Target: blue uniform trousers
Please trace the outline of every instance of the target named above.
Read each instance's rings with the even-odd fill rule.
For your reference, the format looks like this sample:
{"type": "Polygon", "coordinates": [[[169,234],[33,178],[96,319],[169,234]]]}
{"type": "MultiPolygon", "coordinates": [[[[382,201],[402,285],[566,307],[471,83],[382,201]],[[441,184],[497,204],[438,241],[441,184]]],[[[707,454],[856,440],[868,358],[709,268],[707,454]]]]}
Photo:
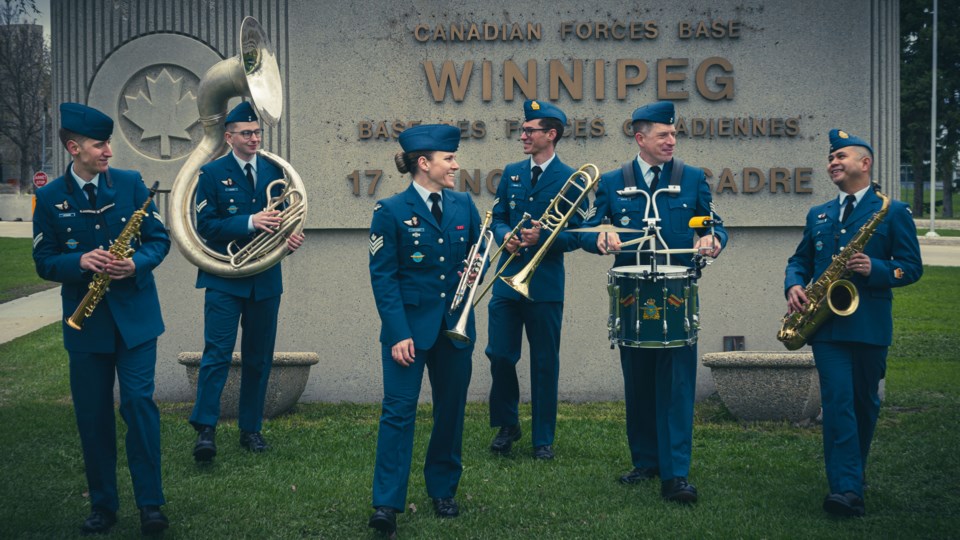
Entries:
{"type": "MultiPolygon", "coordinates": [[[[162,492],[159,411],[153,398],[156,355],[156,339],[152,339],[131,349],[127,348],[117,332],[116,349],[114,353],[93,353],[69,351],[70,365],[70,382],[77,424],[80,436],[89,491],[92,507],[116,512],[119,507],[116,470],[117,456],[113,392],[115,380],[119,382],[120,413],[127,426],[125,448],[137,506],[164,505],[165,500],[162,492]]],[[[109,309],[104,301],[97,309],[109,309]]]]}
{"type": "Polygon", "coordinates": [[[620,346],[621,364],[624,380],[627,434],[633,465],[638,468],[659,467],[661,481],[688,476],[691,458],[692,432],[696,382],[697,354],[695,345],[665,349],[646,349],[620,346]]]}
{"type": "Polygon", "coordinates": [[[220,398],[227,379],[238,330],[238,323],[243,329],[241,341],[241,358],[242,362],[238,425],[241,430],[247,432],[261,432],[265,396],[270,373],[275,342],[280,296],[275,296],[260,300],[235,296],[218,290],[207,288],[205,295],[204,320],[205,346],[199,370],[197,397],[190,421],[194,425],[216,425],[220,414],[220,398]]]}
{"type": "Polygon", "coordinates": [[[490,361],[492,380],[490,395],[490,426],[497,427],[519,424],[518,407],[520,394],[516,366],[520,359],[522,332],[526,329],[530,352],[530,366],[532,421],[532,443],[534,447],[552,445],[555,437],[557,410],[559,370],[559,354],[562,320],[563,302],[532,302],[525,299],[515,300],[500,296],[494,296],[488,305],[490,338],[486,353],[490,361]]]}
{"type": "Polygon", "coordinates": [[[382,345],[382,359],[384,394],[378,435],[373,487],[372,507],[386,506],[404,512],[413,449],[416,412],[424,369],[427,368],[432,389],[434,423],[425,459],[424,474],[428,495],[432,498],[451,498],[455,496],[462,471],[461,455],[465,404],[472,371],[472,347],[460,349],[454,347],[448,338],[441,335],[431,349],[415,349],[415,363],[405,368],[392,359],[390,346],[382,345]]]}
{"type": "Polygon", "coordinates": [[[871,441],[879,414],[880,402],[878,392],[879,382],[885,376],[887,347],[859,343],[813,342],[812,347],[819,378],[823,413],[823,440],[826,471],[831,493],[853,492],[863,497],[863,479],[871,441]]]}

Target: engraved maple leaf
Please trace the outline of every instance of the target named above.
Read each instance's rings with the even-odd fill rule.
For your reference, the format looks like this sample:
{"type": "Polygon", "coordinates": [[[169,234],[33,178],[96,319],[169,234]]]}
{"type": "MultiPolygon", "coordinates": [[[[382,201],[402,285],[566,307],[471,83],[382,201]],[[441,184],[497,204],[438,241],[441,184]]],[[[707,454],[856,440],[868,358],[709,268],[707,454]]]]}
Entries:
{"type": "Polygon", "coordinates": [[[145,95],[141,89],[136,96],[124,95],[128,109],[123,115],[143,130],[140,141],[160,137],[160,153],[162,158],[169,158],[171,154],[170,137],[188,140],[192,137],[187,130],[198,122],[196,98],[191,91],[182,95],[183,77],[175,79],[164,67],[156,78],[146,77],[149,96],[145,95]]]}

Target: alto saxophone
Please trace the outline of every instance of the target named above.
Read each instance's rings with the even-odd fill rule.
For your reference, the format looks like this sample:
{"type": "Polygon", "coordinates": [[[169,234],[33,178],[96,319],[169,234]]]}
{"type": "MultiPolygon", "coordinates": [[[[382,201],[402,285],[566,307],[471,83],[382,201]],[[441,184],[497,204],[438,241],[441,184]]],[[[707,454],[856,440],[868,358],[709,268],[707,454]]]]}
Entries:
{"type": "MultiPolygon", "coordinates": [[[[159,186],[159,182],[155,182],[150,190],[149,195],[142,207],[134,212],[121,232],[110,247],[109,252],[117,259],[127,258],[136,251],[129,245],[134,237],[139,235],[143,218],[147,215],[147,209],[152,201],[159,186]]],[[[72,315],[66,319],[67,325],[76,330],[81,330],[84,320],[92,314],[97,306],[103,298],[112,279],[107,273],[96,273],[89,285],[88,291],[72,315]]]]}
{"type": "Polygon", "coordinates": [[[832,315],[848,316],[856,311],[859,303],[858,291],[853,283],[845,279],[851,273],[846,268],[847,261],[855,254],[862,251],[887,213],[889,205],[889,198],[879,191],[879,185],[874,184],[873,188],[882,201],[882,208],[866,222],[839,254],[835,256],[828,267],[815,282],[803,289],[808,301],[801,311],[790,313],[784,316],[777,337],[789,351],[801,348],[832,315]]]}

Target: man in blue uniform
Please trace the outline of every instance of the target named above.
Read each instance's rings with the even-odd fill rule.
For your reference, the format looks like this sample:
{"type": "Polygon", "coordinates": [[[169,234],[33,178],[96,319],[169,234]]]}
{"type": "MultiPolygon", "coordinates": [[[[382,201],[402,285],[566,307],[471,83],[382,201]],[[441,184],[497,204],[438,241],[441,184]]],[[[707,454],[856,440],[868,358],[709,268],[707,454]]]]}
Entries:
{"type": "MultiPolygon", "coordinates": [[[[197,462],[209,462],[216,456],[215,429],[220,413],[220,398],[228,375],[239,324],[242,328],[241,349],[242,364],[238,422],[241,446],[252,452],[262,452],[270,448],[261,434],[264,401],[273,357],[282,284],[281,268],[278,264],[260,273],[242,278],[228,278],[198,270],[196,288],[205,288],[204,327],[205,344],[198,377],[196,402],[189,420],[199,434],[192,454],[197,462]]],[[[262,132],[255,111],[249,102],[241,102],[225,118],[225,139],[232,149],[229,154],[201,167],[197,190],[197,230],[209,247],[223,253],[230,242],[236,240],[241,247],[261,231],[271,233],[281,222],[278,210],[265,210],[271,197],[280,195],[280,188],[268,194],[267,187],[272,181],[283,177],[282,170],[257,154],[261,142],[262,132]]],[[[302,243],[304,234],[291,234],[287,240],[287,247],[294,252],[302,243]]]]}
{"type": "Polygon", "coordinates": [[[167,529],[168,520],[158,508],[165,503],[161,482],[159,411],[153,399],[157,337],[165,330],[152,271],[168,254],[170,243],[156,206],[151,203],[141,225],[139,237],[133,240],[134,255],[118,260],[108,250],[135,211],[141,208],[150,194],[138,172],[108,167],[113,120],[96,109],[72,102],[60,105],[61,127],[59,137],[73,160],[62,176],[37,191],[37,203],[33,218],[35,266],[41,278],[62,283],[62,307],[65,318],[71,316],[84,297],[95,273],[102,273],[112,278],[108,290],[91,315],[84,320],[80,331],[63,324],[63,340],[70,359],[70,385],[81,442],[92,510],[80,529],[83,534],[107,533],[116,522],[119,505],[116,474],[116,427],[113,407],[115,378],[119,383],[120,413],[127,426],[126,451],[143,533],[154,533],[167,529]]]}
{"type": "MultiPolygon", "coordinates": [[[[518,412],[520,394],[516,366],[520,359],[522,332],[526,329],[530,352],[533,456],[537,459],[552,460],[557,411],[560,343],[565,279],[563,254],[580,246],[575,234],[561,231],[532,277],[528,299],[499,279],[493,286],[493,294],[489,306],[489,338],[486,353],[490,361],[492,380],[490,395],[490,426],[500,428],[491,444],[491,451],[504,455],[521,436],[518,412]]],[[[506,268],[507,255],[501,256],[498,266],[504,277],[515,275],[530,262],[548,236],[547,232],[542,233],[538,220],[575,170],[561,161],[554,150],[564,131],[566,117],[562,110],[550,103],[528,100],[524,104],[525,121],[522,126],[520,139],[523,151],[529,158],[507,165],[502,174],[493,208],[492,231],[497,242],[507,242],[505,252],[516,255],[506,268]],[[510,234],[528,212],[535,219],[520,230],[519,238],[510,234]]],[[[589,203],[584,199],[582,206],[569,222],[569,227],[579,226],[589,203]]],[[[566,198],[573,201],[581,192],[574,187],[568,190],[566,198]]]]}
{"type": "MultiPolygon", "coordinates": [[[[697,502],[697,490],[687,481],[690,465],[698,348],[694,344],[670,348],[638,348],[620,345],[620,354],[625,392],[627,435],[634,469],[619,478],[623,484],[633,484],[659,476],[661,481],[661,495],[665,500],[683,503],[697,502]]],[[[656,198],[661,236],[669,249],[694,249],[716,258],[727,241],[727,233],[723,227],[691,229],[689,225],[691,217],[708,215],[711,210],[711,193],[702,170],[683,163],[673,156],[676,142],[675,113],[673,102],[659,102],[637,108],[632,115],[634,137],[639,149],[638,156],[630,163],[602,175],[595,201],[595,213],[583,227],[597,226],[605,216],[618,227],[643,229],[646,197],[631,197],[618,194],[622,189],[635,187],[650,194],[669,185],[679,186],[679,193],[662,193],[656,198]]],[[[622,243],[642,235],[625,233],[623,239],[616,233],[582,233],[581,238],[583,249],[595,253],[619,252],[622,243]]],[[[615,259],[614,267],[638,264],[636,253],[619,253],[615,259]]],[[[671,264],[692,267],[690,254],[671,255],[671,264]]],[[[649,254],[644,254],[639,263],[649,265],[649,254]]]]}
{"type": "MultiPolygon", "coordinates": [[[[839,516],[864,516],[863,488],[867,458],[880,407],[878,386],[885,373],[887,352],[892,338],[892,288],[911,284],[921,277],[923,269],[914,221],[908,206],[900,201],[890,201],[887,213],[861,252],[851,256],[845,266],[858,293],[859,307],[850,316],[829,318],[810,339],[819,376],[823,414],[823,439],[825,463],[830,492],[823,502],[824,511],[839,516]]],[[[872,190],[871,174],[874,150],[865,140],[834,128],[829,135],[828,174],[841,193],[826,203],[811,208],[807,215],[802,240],[786,267],[784,288],[789,312],[800,311],[809,301],[804,290],[806,284],[817,279],[858,232],[882,208],[882,199],[872,190]]]]}
{"type": "Polygon", "coordinates": [[[459,166],[454,153],[460,142],[460,129],[447,125],[419,125],[403,131],[398,139],[404,151],[394,157],[400,173],[410,173],[413,181],[405,191],[376,203],[370,228],[369,247],[369,268],[371,285],[382,324],[380,335],[384,393],[378,434],[372,503],[375,510],[367,525],[389,535],[396,531],[396,514],[404,511],[413,450],[416,411],[424,370],[428,368],[432,394],[434,423],[424,465],[425,486],[439,518],[451,518],[459,515],[459,506],[454,499],[462,472],[461,451],[466,396],[472,370],[471,360],[475,335],[474,315],[470,313],[466,330],[469,342],[450,339],[443,331],[455,328],[463,309],[472,309],[468,302],[452,314],[450,308],[467,255],[479,237],[480,219],[471,196],[453,190],[459,166]]]}

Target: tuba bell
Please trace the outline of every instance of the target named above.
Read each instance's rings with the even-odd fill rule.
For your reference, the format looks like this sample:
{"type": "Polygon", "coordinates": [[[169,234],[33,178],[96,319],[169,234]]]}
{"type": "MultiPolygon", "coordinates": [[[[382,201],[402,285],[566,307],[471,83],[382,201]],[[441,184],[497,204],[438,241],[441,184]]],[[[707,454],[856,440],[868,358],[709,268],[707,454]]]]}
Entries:
{"type": "MultiPolygon", "coordinates": [[[[261,121],[273,126],[282,114],[283,97],[280,73],[275,51],[257,20],[247,16],[240,25],[240,53],[217,63],[206,72],[200,81],[197,100],[199,115],[204,134],[200,144],[190,155],[176,177],[170,193],[169,220],[170,233],[185,258],[203,271],[229,278],[240,278],[263,272],[281,261],[288,253],[285,241],[287,236],[302,231],[307,209],[306,192],[301,178],[289,163],[273,153],[260,149],[258,154],[284,172],[283,187],[283,193],[269,202],[268,209],[281,208],[281,227],[272,233],[261,231],[242,249],[233,244],[226,255],[210,249],[196,231],[194,206],[199,170],[205,164],[225,154],[229,149],[223,137],[225,129],[223,121],[227,113],[228,101],[234,97],[246,97],[251,100],[261,121]]],[[[275,187],[272,182],[268,194],[275,187]]]]}

